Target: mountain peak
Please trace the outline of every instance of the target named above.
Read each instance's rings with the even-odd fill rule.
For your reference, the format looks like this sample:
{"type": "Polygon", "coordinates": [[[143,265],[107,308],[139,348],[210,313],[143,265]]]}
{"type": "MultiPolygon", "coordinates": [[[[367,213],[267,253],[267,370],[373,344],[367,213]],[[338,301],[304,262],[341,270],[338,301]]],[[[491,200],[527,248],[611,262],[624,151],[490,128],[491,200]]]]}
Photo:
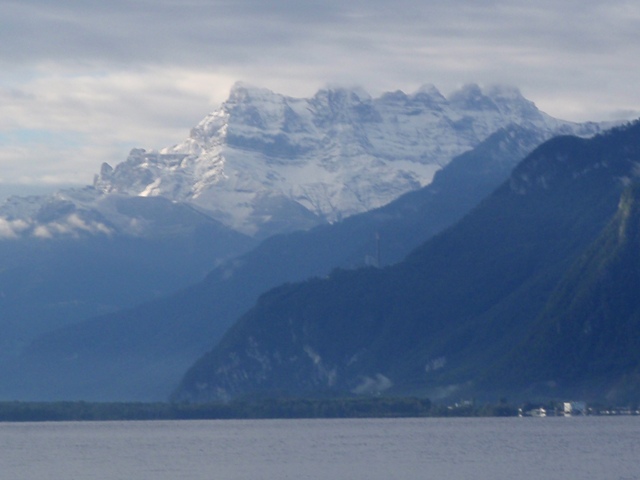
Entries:
{"type": "Polygon", "coordinates": [[[371,100],[371,96],[364,87],[358,85],[354,85],[350,86],[337,84],[329,84],[324,88],[319,90],[318,93],[327,92],[331,94],[343,96],[362,101],[366,101],[371,100]]]}
{"type": "Polygon", "coordinates": [[[493,85],[485,89],[481,88],[478,84],[472,83],[464,86],[460,89],[452,93],[449,97],[449,102],[458,108],[471,111],[488,111],[495,110],[506,115],[517,115],[524,118],[540,117],[541,114],[533,102],[526,99],[517,87],[502,85],[493,85]]]}
{"type": "MultiPolygon", "coordinates": [[[[102,168],[95,184],[103,194],[115,193],[134,196],[162,196],[174,201],[188,202],[208,212],[217,220],[244,233],[256,235],[309,227],[317,223],[330,222],[386,204],[405,193],[431,183],[434,173],[456,156],[476,146],[498,130],[512,124],[526,125],[549,136],[563,128],[572,134],[577,126],[534,113],[538,110],[515,89],[494,89],[485,94],[477,84],[468,85],[452,95],[450,102],[432,85],[425,85],[411,96],[398,91],[375,99],[362,89],[333,86],[320,90],[312,98],[293,98],[239,81],[231,89],[228,99],[199,123],[182,143],[162,149],[134,150],[126,160],[112,169],[102,168]]],[[[599,125],[591,124],[580,132],[586,136],[598,132],[599,125]]]]}
{"type": "Polygon", "coordinates": [[[323,106],[333,112],[344,111],[355,106],[372,102],[372,98],[364,89],[357,87],[350,88],[344,87],[329,87],[318,91],[310,101],[318,107],[323,106]]]}
{"type": "Polygon", "coordinates": [[[453,105],[464,110],[492,110],[496,108],[491,99],[485,96],[480,86],[474,83],[470,83],[465,85],[458,90],[453,92],[449,97],[449,102],[453,105]]]}
{"type": "Polygon", "coordinates": [[[231,87],[228,99],[225,103],[238,103],[250,101],[261,98],[275,96],[276,94],[269,89],[255,86],[246,82],[238,81],[231,87]]]}
{"type": "Polygon", "coordinates": [[[421,85],[415,93],[418,94],[426,94],[432,96],[442,96],[441,92],[440,91],[434,84],[430,83],[426,83],[426,84],[421,85]]]}
{"type": "Polygon", "coordinates": [[[486,94],[489,98],[496,99],[508,99],[517,101],[525,99],[521,92],[519,88],[509,85],[490,85],[486,90],[486,94]]]}

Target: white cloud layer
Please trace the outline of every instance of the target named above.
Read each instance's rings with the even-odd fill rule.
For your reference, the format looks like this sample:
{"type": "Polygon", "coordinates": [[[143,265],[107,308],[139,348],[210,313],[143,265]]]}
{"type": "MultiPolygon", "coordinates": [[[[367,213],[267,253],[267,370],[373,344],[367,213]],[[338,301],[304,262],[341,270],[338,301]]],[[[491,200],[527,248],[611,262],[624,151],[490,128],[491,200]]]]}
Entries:
{"type": "Polygon", "coordinates": [[[102,162],[119,163],[133,147],[158,148],[182,141],[191,127],[225,98],[233,81],[242,80],[293,96],[308,96],[327,83],[362,86],[374,95],[391,89],[415,90],[423,83],[433,83],[446,93],[467,82],[513,84],[549,114],[572,120],[631,118],[640,115],[640,63],[640,3],[630,0],[595,1],[453,0],[356,0],[351,2],[288,0],[116,0],[109,2],[93,0],[4,0],[0,28],[0,181],[29,183],[90,182],[102,162]]]}

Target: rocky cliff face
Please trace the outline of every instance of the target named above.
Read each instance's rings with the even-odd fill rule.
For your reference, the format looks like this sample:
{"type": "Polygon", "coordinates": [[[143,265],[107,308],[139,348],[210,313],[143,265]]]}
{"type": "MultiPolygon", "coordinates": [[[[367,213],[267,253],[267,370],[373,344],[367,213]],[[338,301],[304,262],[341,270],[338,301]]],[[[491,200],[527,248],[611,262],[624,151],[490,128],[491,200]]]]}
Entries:
{"type": "Polygon", "coordinates": [[[590,135],[600,130],[597,124],[574,124],[555,119],[541,112],[514,88],[494,88],[484,91],[475,85],[467,86],[446,98],[433,86],[426,86],[411,95],[398,91],[373,98],[361,91],[341,89],[319,91],[310,99],[293,98],[237,83],[226,102],[199,123],[183,143],[159,150],[133,150],[127,160],[113,168],[104,164],[93,185],[102,194],[115,193],[136,196],[161,196],[194,204],[225,224],[244,233],[260,236],[308,227],[318,223],[330,222],[383,205],[405,193],[430,183],[435,172],[457,155],[474,147],[498,129],[515,124],[550,134],[590,135]]]}

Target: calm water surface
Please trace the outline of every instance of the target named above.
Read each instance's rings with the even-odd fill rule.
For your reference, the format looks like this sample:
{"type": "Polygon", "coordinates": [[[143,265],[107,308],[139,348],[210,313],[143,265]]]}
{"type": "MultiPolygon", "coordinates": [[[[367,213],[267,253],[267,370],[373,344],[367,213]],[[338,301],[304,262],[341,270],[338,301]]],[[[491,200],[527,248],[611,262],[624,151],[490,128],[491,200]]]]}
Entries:
{"type": "Polygon", "coordinates": [[[343,480],[485,479],[640,480],[640,417],[573,418],[326,420],[194,421],[41,423],[0,423],[0,479],[142,480],[209,479],[278,480],[283,479],[343,480]]]}

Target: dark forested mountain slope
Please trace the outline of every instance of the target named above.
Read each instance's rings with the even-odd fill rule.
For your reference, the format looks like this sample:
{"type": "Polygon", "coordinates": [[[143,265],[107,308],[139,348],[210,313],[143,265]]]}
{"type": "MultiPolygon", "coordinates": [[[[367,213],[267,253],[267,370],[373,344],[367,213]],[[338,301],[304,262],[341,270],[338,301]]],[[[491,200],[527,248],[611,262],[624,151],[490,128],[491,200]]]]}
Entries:
{"type": "MultiPolygon", "coordinates": [[[[399,264],[381,270],[335,271],[329,278],[282,286],[262,296],[256,306],[239,320],[218,345],[191,368],[175,395],[175,399],[200,400],[224,398],[256,392],[269,393],[314,394],[328,390],[334,393],[420,393],[434,397],[463,394],[489,395],[510,389],[506,383],[490,385],[479,381],[511,352],[514,346],[527,340],[538,325],[538,316],[571,266],[604,229],[616,213],[624,185],[635,180],[640,162],[640,122],[587,140],[571,137],[558,137],[540,146],[514,170],[509,180],[457,224],[425,243],[399,264]]],[[[522,370],[521,386],[536,379],[522,370]]]]}
{"type": "Polygon", "coordinates": [[[546,133],[513,126],[497,132],[476,148],[458,157],[437,173],[433,183],[420,190],[412,192],[382,208],[310,230],[271,238],[252,251],[215,269],[204,282],[171,297],[125,311],[87,321],[43,337],[29,347],[22,359],[19,380],[11,384],[23,383],[21,395],[31,398],[128,399],[164,399],[177,384],[182,374],[197,358],[213,346],[237,317],[253,305],[261,293],[282,283],[326,275],[336,266],[348,268],[376,262],[387,264],[399,261],[418,245],[460,218],[504,180],[518,161],[545,139],[546,133]]]}
{"type": "Polygon", "coordinates": [[[604,398],[624,400],[637,400],[640,396],[640,183],[629,186],[624,192],[615,217],[593,244],[574,263],[553,293],[537,320],[531,333],[503,362],[487,379],[488,386],[507,382],[507,386],[521,388],[530,396],[569,394],[591,397],[599,394],[604,398]]]}

